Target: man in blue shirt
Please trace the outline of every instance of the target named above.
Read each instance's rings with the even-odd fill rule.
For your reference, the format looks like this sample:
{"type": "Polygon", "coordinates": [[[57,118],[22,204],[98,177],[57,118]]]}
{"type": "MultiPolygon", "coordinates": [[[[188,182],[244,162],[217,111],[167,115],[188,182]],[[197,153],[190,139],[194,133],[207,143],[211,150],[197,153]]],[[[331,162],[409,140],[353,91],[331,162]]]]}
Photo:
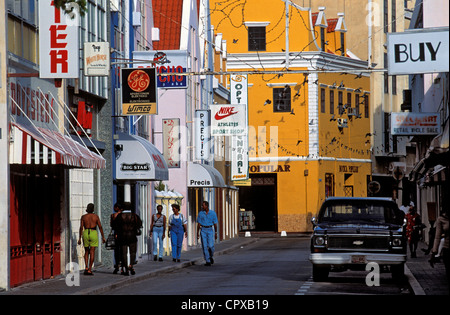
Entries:
{"type": "Polygon", "coordinates": [[[197,239],[199,236],[201,230],[201,240],[204,257],[206,262],[205,266],[211,266],[214,262],[213,256],[214,254],[214,247],[215,239],[217,239],[217,225],[218,221],[216,213],[212,210],[209,209],[209,204],[207,201],[203,201],[202,206],[202,211],[198,214],[197,221],[198,225],[197,230],[197,239]]]}

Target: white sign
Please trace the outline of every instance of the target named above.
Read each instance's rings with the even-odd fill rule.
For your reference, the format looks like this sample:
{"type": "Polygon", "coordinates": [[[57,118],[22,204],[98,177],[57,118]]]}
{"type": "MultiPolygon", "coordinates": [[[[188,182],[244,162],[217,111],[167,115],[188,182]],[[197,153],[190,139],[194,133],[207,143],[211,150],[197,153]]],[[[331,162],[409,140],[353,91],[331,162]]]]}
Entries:
{"type": "Polygon", "coordinates": [[[199,160],[208,160],[210,156],[210,110],[196,110],[195,115],[195,158],[199,160]]]}
{"type": "Polygon", "coordinates": [[[223,135],[227,136],[234,135],[242,135],[247,134],[247,120],[246,105],[238,104],[216,104],[210,105],[211,113],[211,136],[219,136],[223,135]]]}
{"type": "Polygon", "coordinates": [[[110,46],[108,42],[85,42],[84,45],[84,76],[109,76],[110,70],[110,46]]]}
{"type": "Polygon", "coordinates": [[[162,119],[163,137],[163,155],[169,168],[180,168],[180,120],[177,118],[173,119],[162,119]]]}
{"type": "Polygon", "coordinates": [[[422,29],[419,31],[407,31],[400,33],[392,33],[388,34],[388,75],[395,75],[421,73],[449,72],[449,27],[445,28],[422,29]]]}
{"type": "Polygon", "coordinates": [[[187,75],[179,75],[187,72],[187,58],[188,54],[187,51],[174,50],[162,51],[137,51],[133,52],[133,58],[137,61],[144,61],[148,60],[150,64],[137,64],[141,67],[155,67],[157,72],[157,88],[187,88],[187,75]],[[165,75],[161,76],[161,74],[174,74],[172,75],[165,75]]]}
{"type": "Polygon", "coordinates": [[[232,136],[232,150],[231,173],[231,181],[247,180],[249,178],[248,173],[249,168],[248,157],[248,139],[246,135],[241,136],[232,136]]]}
{"type": "Polygon", "coordinates": [[[77,13],[64,14],[62,10],[55,8],[52,0],[39,0],[39,56],[40,78],[79,78],[79,40],[78,36],[79,16],[75,6],[73,9],[77,13]]]}
{"type": "Polygon", "coordinates": [[[231,75],[230,78],[230,86],[231,100],[231,104],[248,104],[248,84],[247,75],[231,75]]]}
{"type": "Polygon", "coordinates": [[[440,133],[440,117],[439,113],[421,113],[403,112],[398,113],[391,113],[391,135],[436,135],[440,133]]]}

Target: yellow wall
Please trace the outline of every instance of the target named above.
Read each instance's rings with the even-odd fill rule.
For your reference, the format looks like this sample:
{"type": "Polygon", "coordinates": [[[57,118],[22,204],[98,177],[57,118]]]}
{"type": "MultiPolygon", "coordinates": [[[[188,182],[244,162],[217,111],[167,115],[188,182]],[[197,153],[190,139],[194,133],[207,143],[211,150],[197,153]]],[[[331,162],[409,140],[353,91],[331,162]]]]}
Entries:
{"type": "MultiPolygon", "coordinates": [[[[280,68],[269,67],[271,71],[279,70],[284,75],[272,74],[249,74],[248,102],[249,130],[249,157],[258,161],[250,161],[250,174],[259,174],[265,171],[277,175],[277,195],[278,231],[295,232],[305,232],[313,229],[310,221],[317,211],[325,197],[325,174],[331,174],[334,178],[334,196],[345,196],[345,186],[352,186],[354,196],[367,196],[367,176],[371,174],[370,153],[370,145],[366,144],[366,134],[370,132],[370,121],[365,116],[364,105],[360,105],[361,118],[349,118],[347,114],[338,115],[338,86],[343,82],[344,102],[347,103],[347,93],[352,93],[352,108],[355,102],[355,94],[361,95],[361,103],[364,91],[368,92],[370,88],[369,78],[364,76],[360,78],[353,74],[329,73],[320,73],[316,83],[303,73],[290,73],[285,71],[284,64],[280,62],[280,68]],[[273,88],[283,88],[287,83],[291,89],[291,112],[274,112],[273,88]],[[318,156],[312,156],[309,146],[312,132],[318,132],[318,156]],[[334,118],[330,113],[329,90],[335,90],[334,118]],[[320,92],[321,87],[326,91],[325,113],[321,113],[320,92]],[[318,112],[316,121],[311,121],[310,107],[317,101],[318,112]],[[348,128],[338,129],[337,118],[347,118],[348,128]],[[268,156],[275,158],[271,163],[258,160],[268,156]],[[269,99],[271,104],[263,105],[269,99]],[[311,131],[310,124],[315,127],[311,131]],[[354,92],[359,88],[361,92],[354,92]]],[[[282,53],[285,48],[285,9],[283,1],[263,0],[253,0],[227,3],[211,0],[212,20],[216,33],[221,33],[227,42],[228,66],[233,58],[258,61],[245,64],[246,70],[267,70],[266,60],[273,61],[274,53],[282,53]],[[267,51],[263,52],[248,51],[248,32],[244,22],[270,22],[266,28],[267,51]]],[[[290,30],[290,51],[296,54],[301,51],[317,51],[316,46],[312,44],[309,12],[291,9],[290,30]]],[[[328,42],[327,49],[334,51],[340,47],[340,34],[326,33],[328,42]]],[[[306,68],[296,69],[291,66],[289,70],[306,70],[306,68]]],[[[320,40],[316,43],[320,46],[320,40]]]]}

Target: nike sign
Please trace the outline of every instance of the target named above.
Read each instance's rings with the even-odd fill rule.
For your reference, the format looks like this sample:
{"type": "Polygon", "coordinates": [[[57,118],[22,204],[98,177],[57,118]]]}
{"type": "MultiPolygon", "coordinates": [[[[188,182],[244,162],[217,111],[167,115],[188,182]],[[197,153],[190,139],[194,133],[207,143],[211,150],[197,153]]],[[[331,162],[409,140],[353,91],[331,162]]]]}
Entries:
{"type": "Polygon", "coordinates": [[[228,106],[226,107],[221,107],[219,111],[217,113],[216,111],[215,118],[216,120],[220,120],[230,116],[239,112],[233,110],[236,108],[233,106],[228,106]]]}

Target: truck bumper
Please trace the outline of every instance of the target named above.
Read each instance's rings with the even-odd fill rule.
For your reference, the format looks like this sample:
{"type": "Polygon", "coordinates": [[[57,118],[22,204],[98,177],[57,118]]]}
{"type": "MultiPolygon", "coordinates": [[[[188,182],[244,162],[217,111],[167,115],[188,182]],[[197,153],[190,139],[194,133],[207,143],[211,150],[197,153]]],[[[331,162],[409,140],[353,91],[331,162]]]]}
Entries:
{"type": "Polygon", "coordinates": [[[316,265],[341,265],[364,264],[374,262],[380,265],[397,265],[402,264],[406,262],[406,255],[402,254],[373,253],[360,252],[353,252],[349,253],[312,253],[309,258],[312,263],[316,265]]]}

